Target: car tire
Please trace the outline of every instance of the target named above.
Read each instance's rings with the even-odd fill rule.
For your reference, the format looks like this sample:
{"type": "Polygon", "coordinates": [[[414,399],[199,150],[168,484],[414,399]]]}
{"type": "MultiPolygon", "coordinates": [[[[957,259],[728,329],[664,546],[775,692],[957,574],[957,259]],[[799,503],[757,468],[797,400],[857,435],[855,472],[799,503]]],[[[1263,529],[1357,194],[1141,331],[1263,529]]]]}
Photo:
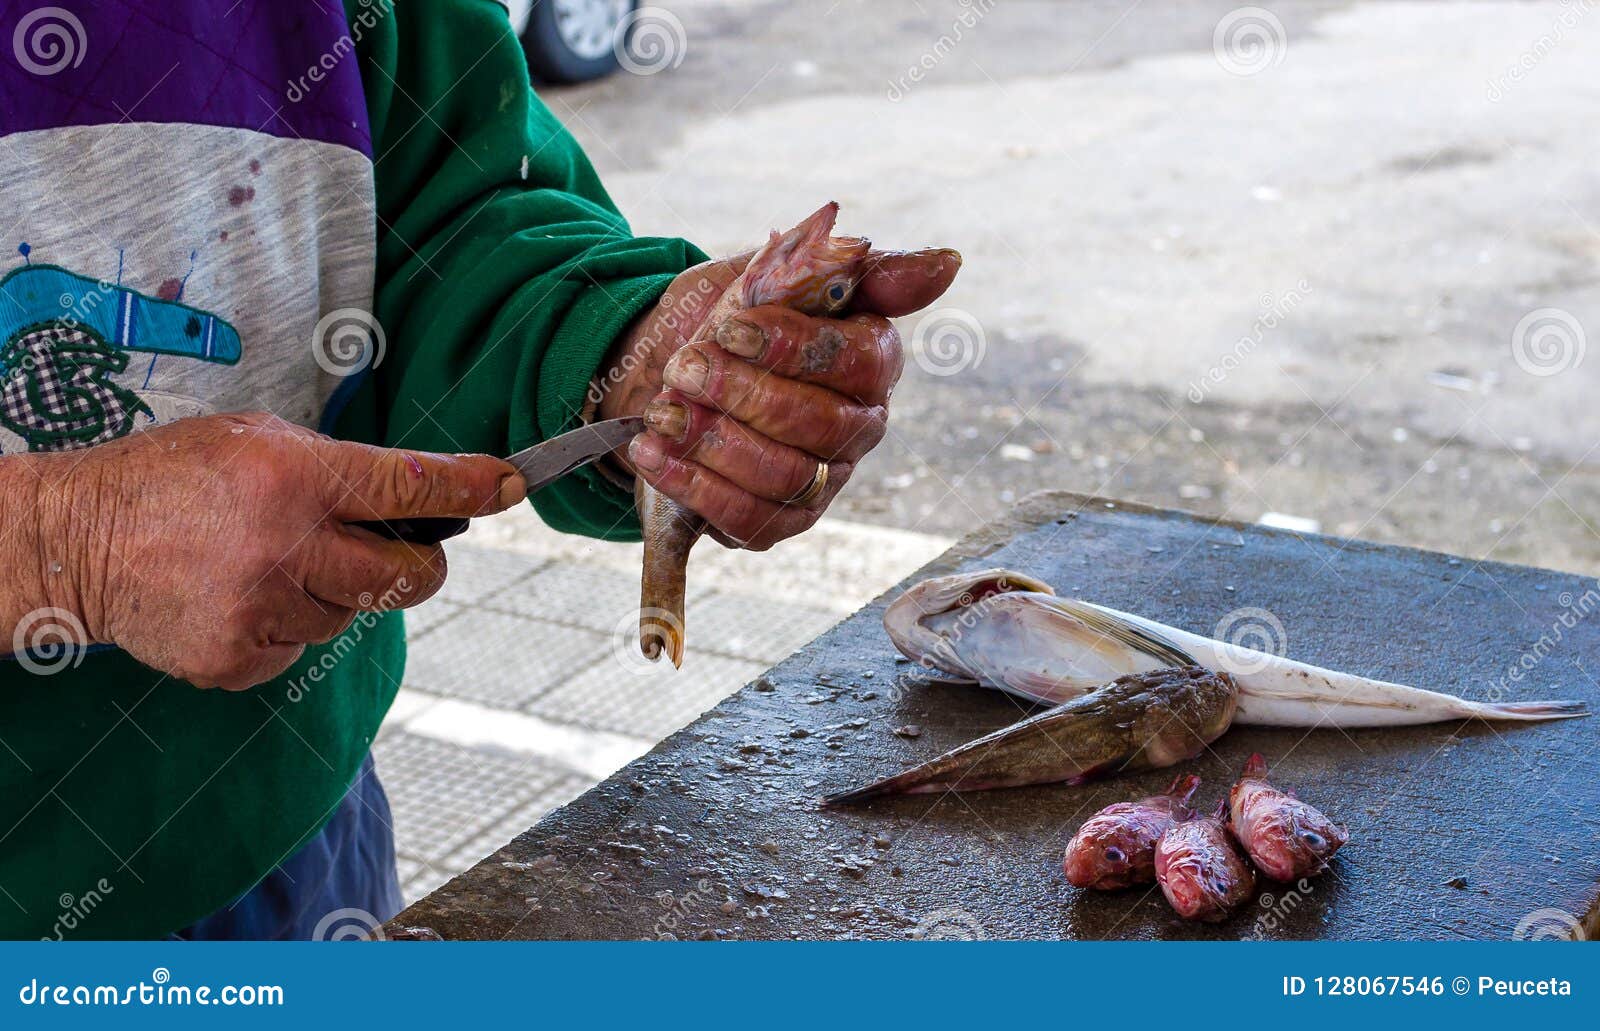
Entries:
{"type": "Polygon", "coordinates": [[[609,75],[620,67],[614,47],[616,29],[640,6],[638,0],[534,0],[525,29],[521,37],[531,74],[539,81],[551,83],[579,83],[609,75]]]}

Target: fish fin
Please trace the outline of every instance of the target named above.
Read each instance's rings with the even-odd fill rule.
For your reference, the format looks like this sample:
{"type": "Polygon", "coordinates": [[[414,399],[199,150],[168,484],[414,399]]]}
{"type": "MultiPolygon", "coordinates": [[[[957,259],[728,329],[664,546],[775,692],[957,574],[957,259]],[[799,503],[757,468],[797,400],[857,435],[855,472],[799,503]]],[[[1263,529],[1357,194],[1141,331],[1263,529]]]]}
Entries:
{"type": "Polygon", "coordinates": [[[1024,670],[1004,669],[994,685],[1003,691],[1040,704],[1055,706],[1082,696],[1085,692],[1076,688],[1071,681],[1054,678],[1024,670]]]}
{"type": "Polygon", "coordinates": [[[1102,779],[1112,772],[1110,764],[1101,764],[1084,770],[1062,782],[1070,786],[1081,786],[1102,779]]]}
{"type": "Polygon", "coordinates": [[[1149,655],[1166,667],[1201,666],[1196,659],[1173,642],[1094,605],[1073,598],[1055,598],[1049,602],[1090,628],[1120,643],[1149,655]]]}
{"type": "Polygon", "coordinates": [[[1266,778],[1268,771],[1268,766],[1263,756],[1259,753],[1253,753],[1247,761],[1241,774],[1241,778],[1266,778]]]}
{"type": "Polygon", "coordinates": [[[1197,775],[1193,774],[1179,774],[1164,793],[1181,804],[1187,804],[1199,788],[1202,779],[1197,775]]]}
{"type": "Polygon", "coordinates": [[[1563,700],[1500,704],[1492,703],[1481,703],[1475,707],[1482,718],[1518,721],[1543,721],[1586,717],[1590,715],[1588,704],[1582,701],[1563,700]]]}

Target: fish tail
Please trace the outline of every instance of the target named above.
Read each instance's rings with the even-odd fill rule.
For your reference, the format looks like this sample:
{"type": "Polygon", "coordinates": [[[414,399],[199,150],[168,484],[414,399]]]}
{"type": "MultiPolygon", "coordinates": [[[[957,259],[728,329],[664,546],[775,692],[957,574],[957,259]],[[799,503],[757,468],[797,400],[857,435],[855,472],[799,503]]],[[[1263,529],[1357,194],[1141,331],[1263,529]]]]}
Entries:
{"type": "Polygon", "coordinates": [[[1587,702],[1572,700],[1553,700],[1518,703],[1479,703],[1474,706],[1475,714],[1486,719],[1517,721],[1544,721],[1586,717],[1591,714],[1587,702]]]}
{"type": "Polygon", "coordinates": [[[855,804],[890,795],[908,793],[927,782],[922,779],[923,768],[919,767],[895,776],[883,779],[860,788],[824,796],[821,801],[824,806],[833,807],[855,804]]]}
{"type": "Polygon", "coordinates": [[[645,657],[656,661],[664,652],[675,667],[681,667],[684,653],[685,602],[688,555],[703,528],[703,523],[694,515],[653,490],[641,478],[636,494],[643,532],[644,550],[641,580],[639,619],[640,649],[645,657]]]}

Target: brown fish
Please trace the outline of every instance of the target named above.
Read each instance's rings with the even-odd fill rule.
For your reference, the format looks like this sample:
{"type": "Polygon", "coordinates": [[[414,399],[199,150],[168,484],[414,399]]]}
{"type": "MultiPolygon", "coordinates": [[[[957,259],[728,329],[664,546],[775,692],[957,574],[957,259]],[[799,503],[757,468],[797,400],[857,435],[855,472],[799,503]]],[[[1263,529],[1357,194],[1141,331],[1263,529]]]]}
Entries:
{"type": "Polygon", "coordinates": [[[1198,818],[1174,824],[1164,832],[1155,849],[1156,880],[1166,898],[1178,914],[1186,919],[1214,922],[1222,920],[1253,894],[1255,886],[1254,874],[1218,815],[1198,818]]]}
{"type": "Polygon", "coordinates": [[[1161,768],[1195,756],[1230,727],[1237,701],[1237,687],[1230,676],[1191,666],[1126,675],[1093,692],[971,742],[901,774],[824,800],[829,805],[857,802],[889,794],[976,790],[1063,782],[1075,784],[1125,770],[1161,768]]]}
{"type": "MultiPolygon", "coordinates": [[[[863,272],[870,245],[866,239],[831,235],[839,206],[831,201],[787,233],[774,233],[713,305],[690,344],[706,344],[729,317],[745,309],[763,305],[779,305],[817,316],[838,316],[845,312],[863,272]]],[[[644,549],[639,623],[641,652],[654,661],[664,652],[676,667],[683,659],[686,576],[689,552],[705,530],[703,518],[656,491],[640,477],[634,490],[641,521],[644,549]]]]}
{"type": "Polygon", "coordinates": [[[1165,793],[1130,802],[1120,802],[1106,807],[1083,823],[1066,847],[1063,863],[1066,878],[1074,887],[1113,890],[1155,882],[1154,856],[1156,844],[1164,832],[1175,823],[1191,819],[1195,814],[1186,804],[1201,784],[1199,776],[1188,774],[1176,778],[1165,793]]]}
{"type": "Polygon", "coordinates": [[[1277,881],[1288,882],[1323,871],[1331,857],[1350,838],[1347,829],[1335,824],[1317,809],[1268,783],[1266,762],[1258,752],[1250,757],[1238,781],[1231,789],[1228,801],[1231,830],[1250,857],[1265,875],[1277,881]]]}

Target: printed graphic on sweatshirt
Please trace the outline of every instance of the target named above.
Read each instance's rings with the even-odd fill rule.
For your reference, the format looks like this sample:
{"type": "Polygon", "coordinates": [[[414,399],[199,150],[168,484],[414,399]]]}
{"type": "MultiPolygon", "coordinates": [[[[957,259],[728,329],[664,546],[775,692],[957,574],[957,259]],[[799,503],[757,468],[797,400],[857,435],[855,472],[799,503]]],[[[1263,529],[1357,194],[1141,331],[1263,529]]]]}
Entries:
{"type": "Polygon", "coordinates": [[[134,355],[162,356],[233,366],[242,355],[239,333],[227,321],[174,299],[151,297],[119,285],[96,280],[56,266],[28,264],[0,280],[0,453],[25,449],[33,452],[65,450],[105,442],[146,426],[209,411],[202,401],[143,388],[150,374],[134,355]]]}

